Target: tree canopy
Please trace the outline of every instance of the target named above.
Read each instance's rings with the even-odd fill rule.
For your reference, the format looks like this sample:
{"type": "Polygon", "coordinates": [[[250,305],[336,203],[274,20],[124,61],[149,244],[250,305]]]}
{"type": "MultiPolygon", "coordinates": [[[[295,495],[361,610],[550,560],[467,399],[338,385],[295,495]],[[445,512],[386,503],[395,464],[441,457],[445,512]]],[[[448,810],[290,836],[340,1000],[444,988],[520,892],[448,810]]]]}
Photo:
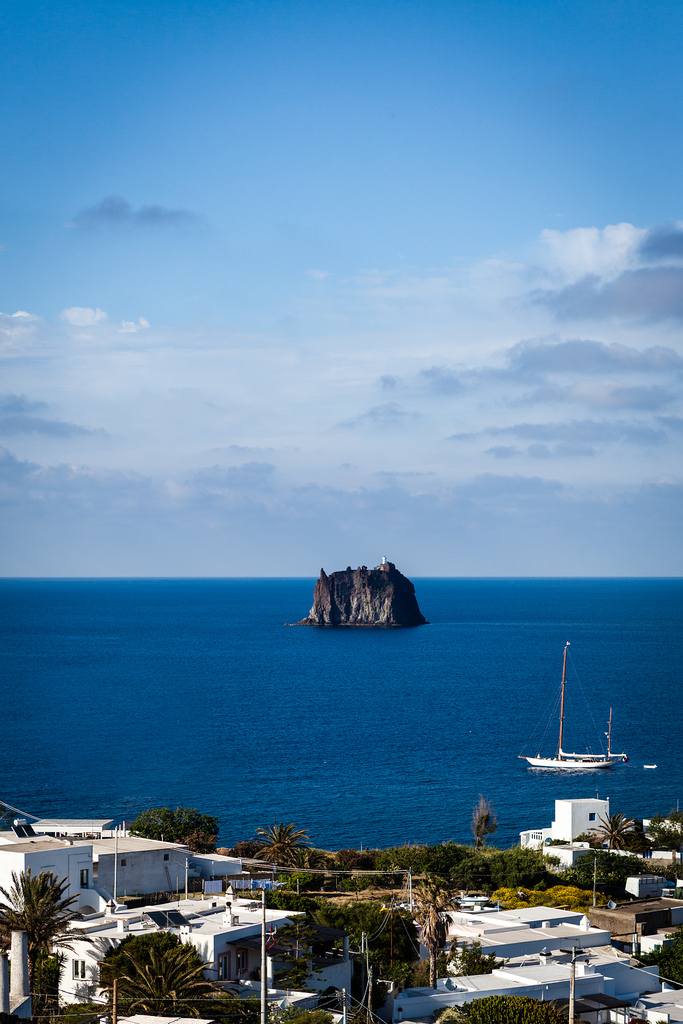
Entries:
{"type": "Polygon", "coordinates": [[[634,819],[626,817],[623,813],[612,815],[600,816],[598,827],[588,830],[601,842],[607,842],[609,850],[623,850],[636,830],[636,823],[634,819]]]}
{"type": "Polygon", "coordinates": [[[464,942],[462,946],[453,948],[448,958],[449,972],[461,976],[480,975],[489,974],[504,964],[504,960],[498,960],[494,952],[487,954],[483,952],[481,942],[475,940],[470,944],[464,942]]]}
{"type": "MultiPolygon", "coordinates": [[[[566,1024],[567,1018],[550,1003],[544,1002],[525,996],[509,996],[496,995],[474,1000],[472,1003],[467,1003],[458,1008],[463,1017],[471,1024],[566,1024]]],[[[446,1014],[442,1014],[439,1021],[445,1021],[446,1014]]],[[[458,1019],[454,1014],[452,1020],[458,1019]]]]}
{"type": "Polygon", "coordinates": [[[272,826],[256,829],[256,836],[262,841],[262,848],[257,852],[256,857],[267,859],[275,864],[296,866],[298,854],[310,848],[310,837],[308,831],[297,828],[294,822],[286,824],[281,822],[274,821],[272,826]]]}
{"type": "Polygon", "coordinates": [[[126,1004],[128,1013],[139,1011],[148,1014],[198,1016],[203,1015],[200,1000],[207,999],[216,991],[216,987],[204,977],[204,965],[193,946],[181,944],[162,953],[152,947],[144,958],[140,958],[128,949],[122,955],[126,971],[119,977],[119,998],[126,1004]]]}
{"type": "Polygon", "coordinates": [[[683,812],[672,810],[666,818],[658,814],[652,819],[648,828],[648,835],[655,849],[678,851],[683,843],[683,812]]]}
{"type": "MultiPolygon", "coordinates": [[[[128,934],[118,945],[110,947],[100,962],[100,974],[102,985],[110,988],[114,978],[121,978],[127,971],[129,967],[128,953],[134,958],[138,964],[151,964],[153,951],[162,957],[181,946],[181,941],[176,935],[164,930],[145,934],[137,935],[128,934]]],[[[194,965],[203,964],[200,955],[195,951],[194,965]]]]}
{"type": "Polygon", "coordinates": [[[209,853],[216,850],[219,830],[218,821],[215,816],[204,814],[191,807],[176,807],[175,809],[165,806],[142,811],[129,827],[130,834],[146,838],[188,845],[193,852],[209,853]]]}
{"type": "Polygon", "coordinates": [[[455,907],[455,898],[451,889],[444,884],[442,880],[428,877],[423,883],[415,888],[414,893],[418,920],[421,926],[421,939],[429,953],[430,969],[430,984],[432,988],[437,988],[437,962],[439,954],[445,944],[447,933],[447,923],[446,912],[455,907]]]}
{"type": "Polygon", "coordinates": [[[683,927],[680,928],[670,936],[672,940],[669,945],[664,946],[660,949],[647,954],[642,954],[640,958],[645,965],[658,965],[660,978],[683,984],[683,927]]]}
{"type": "Polygon", "coordinates": [[[566,884],[587,888],[592,887],[593,882],[594,864],[597,859],[597,884],[606,885],[624,887],[627,878],[632,875],[647,873],[652,870],[647,861],[637,857],[620,855],[603,849],[595,849],[580,855],[573,867],[562,873],[562,878],[566,884]]]}
{"type": "Polygon", "coordinates": [[[472,817],[472,831],[475,841],[475,849],[478,850],[485,845],[488,836],[494,834],[497,828],[497,816],[490,801],[480,794],[478,802],[473,808],[472,817]]]}

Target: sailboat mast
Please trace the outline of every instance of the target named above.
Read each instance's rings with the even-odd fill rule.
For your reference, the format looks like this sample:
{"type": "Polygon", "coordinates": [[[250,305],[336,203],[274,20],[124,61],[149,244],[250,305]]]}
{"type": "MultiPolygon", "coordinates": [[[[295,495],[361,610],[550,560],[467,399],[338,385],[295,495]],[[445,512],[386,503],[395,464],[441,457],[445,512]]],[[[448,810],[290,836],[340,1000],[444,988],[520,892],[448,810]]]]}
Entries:
{"type": "Polygon", "coordinates": [[[564,649],[563,670],[562,677],[561,700],[559,736],[558,753],[558,760],[562,760],[563,727],[564,719],[565,688],[566,674],[567,650],[570,643],[567,642],[564,649]]]}
{"type": "Polygon", "coordinates": [[[612,708],[610,707],[609,719],[608,736],[608,748],[607,753],[608,759],[611,755],[611,739],[612,717],[612,708]]]}

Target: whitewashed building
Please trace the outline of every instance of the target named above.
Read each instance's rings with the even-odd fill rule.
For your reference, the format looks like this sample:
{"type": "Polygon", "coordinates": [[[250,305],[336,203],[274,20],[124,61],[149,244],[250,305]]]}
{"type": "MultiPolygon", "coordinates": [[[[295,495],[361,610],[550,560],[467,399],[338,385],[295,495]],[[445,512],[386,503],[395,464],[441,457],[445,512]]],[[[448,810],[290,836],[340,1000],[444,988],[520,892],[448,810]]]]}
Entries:
{"type": "Polygon", "coordinates": [[[78,904],[73,907],[85,915],[101,912],[111,899],[124,900],[128,896],[183,890],[186,878],[232,878],[241,874],[241,860],[216,854],[196,855],[183,845],[129,836],[82,841],[46,836],[20,837],[12,833],[2,833],[0,841],[0,885],[7,888],[13,871],[20,873],[30,867],[33,875],[48,870],[60,879],[67,878],[69,882],[68,896],[78,895],[78,904]]]}
{"type": "Polygon", "coordinates": [[[92,890],[93,880],[92,852],[90,844],[66,840],[37,838],[4,844],[0,848],[0,886],[8,891],[13,887],[12,874],[30,871],[33,876],[49,871],[60,880],[65,879],[69,882],[64,897],[78,897],[73,909],[83,913],[91,913],[100,904],[100,897],[92,890]]]}
{"type": "MultiPolygon", "coordinates": [[[[217,896],[203,900],[185,900],[131,910],[125,908],[111,909],[74,924],[73,951],[67,951],[67,961],[60,986],[60,998],[67,1002],[98,1001],[103,995],[99,983],[99,964],[108,950],[117,945],[128,935],[148,935],[161,930],[177,935],[180,940],[195,947],[207,966],[205,975],[216,982],[247,981],[260,968],[262,913],[261,903],[248,900],[232,900],[217,896]]],[[[351,967],[347,938],[340,931],[330,939],[343,941],[340,950],[330,949],[326,955],[310,957],[314,969],[307,981],[308,987],[321,991],[330,986],[350,989],[351,967]]],[[[290,923],[302,914],[267,908],[266,915],[269,949],[277,950],[277,929],[290,923]]],[[[277,955],[274,951],[267,959],[268,982],[271,989],[277,968],[277,955]]]]}
{"type": "Polygon", "coordinates": [[[536,955],[544,951],[552,953],[563,948],[593,948],[611,945],[611,935],[609,930],[592,927],[587,917],[580,912],[548,907],[530,907],[506,911],[486,910],[449,912],[448,938],[452,944],[479,942],[485,954],[495,953],[498,958],[505,959],[536,955]]]}
{"type": "MultiPolygon", "coordinates": [[[[397,1022],[412,1020],[423,1020],[438,1011],[489,996],[525,996],[545,1001],[569,998],[571,964],[569,955],[550,955],[541,953],[531,957],[527,956],[506,962],[505,966],[489,974],[440,979],[436,990],[428,988],[407,989],[395,996],[393,1002],[392,1021],[397,1022]]],[[[587,958],[576,961],[576,997],[605,996],[630,1004],[639,1000],[644,993],[658,992],[661,988],[657,967],[639,968],[632,966],[630,957],[619,957],[609,948],[586,949],[587,958]]]]}
{"type": "Polygon", "coordinates": [[[528,829],[520,833],[520,843],[522,847],[541,847],[549,841],[559,841],[571,844],[578,836],[600,826],[600,818],[609,817],[609,798],[601,799],[595,798],[555,800],[555,819],[549,827],[528,829]]]}

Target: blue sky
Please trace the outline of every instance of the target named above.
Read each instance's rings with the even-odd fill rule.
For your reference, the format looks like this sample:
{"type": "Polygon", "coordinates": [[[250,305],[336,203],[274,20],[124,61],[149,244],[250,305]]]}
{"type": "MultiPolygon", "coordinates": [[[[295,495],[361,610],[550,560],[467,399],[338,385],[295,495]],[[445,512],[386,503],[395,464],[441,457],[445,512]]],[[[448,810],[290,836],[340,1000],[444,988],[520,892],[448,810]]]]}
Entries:
{"type": "Polygon", "coordinates": [[[0,170],[0,469],[5,575],[305,575],[389,557],[412,575],[680,575],[683,276],[681,6],[655,2],[481,2],[44,3],[6,3],[0,15],[0,90],[4,146],[0,170]]]}

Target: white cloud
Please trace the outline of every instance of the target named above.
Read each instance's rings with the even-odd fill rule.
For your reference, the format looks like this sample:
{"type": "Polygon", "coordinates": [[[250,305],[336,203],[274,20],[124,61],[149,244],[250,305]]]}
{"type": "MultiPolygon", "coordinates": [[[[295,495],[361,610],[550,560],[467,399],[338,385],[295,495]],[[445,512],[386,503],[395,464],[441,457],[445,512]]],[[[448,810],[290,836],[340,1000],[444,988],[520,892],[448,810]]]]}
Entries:
{"type": "Polygon", "coordinates": [[[60,317],[72,326],[85,327],[93,326],[107,321],[107,313],[98,308],[93,309],[86,307],[71,307],[61,311],[60,317]]]}
{"type": "Polygon", "coordinates": [[[120,333],[135,333],[141,330],[148,329],[150,325],[146,318],[140,317],[137,322],[133,321],[122,321],[118,329],[120,333]]]}
{"type": "Polygon", "coordinates": [[[320,280],[324,279],[330,276],[330,272],[318,269],[310,269],[305,272],[307,276],[315,279],[320,280]]]}
{"type": "Polygon", "coordinates": [[[568,284],[588,275],[595,275],[604,280],[611,280],[637,265],[640,246],[648,232],[624,221],[615,225],[608,225],[602,229],[595,227],[577,228],[563,231],[548,229],[541,232],[541,241],[545,249],[547,264],[551,272],[561,275],[564,283],[568,284]]]}
{"type": "Polygon", "coordinates": [[[7,339],[4,344],[9,344],[32,332],[34,325],[38,322],[40,318],[25,311],[20,310],[12,314],[0,313],[0,335],[7,339]]]}

